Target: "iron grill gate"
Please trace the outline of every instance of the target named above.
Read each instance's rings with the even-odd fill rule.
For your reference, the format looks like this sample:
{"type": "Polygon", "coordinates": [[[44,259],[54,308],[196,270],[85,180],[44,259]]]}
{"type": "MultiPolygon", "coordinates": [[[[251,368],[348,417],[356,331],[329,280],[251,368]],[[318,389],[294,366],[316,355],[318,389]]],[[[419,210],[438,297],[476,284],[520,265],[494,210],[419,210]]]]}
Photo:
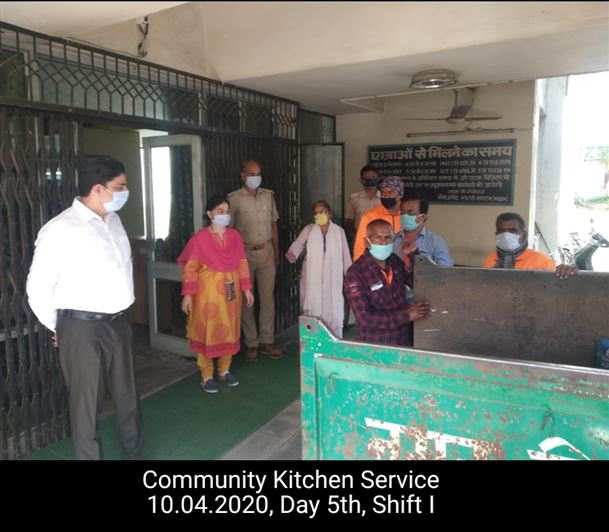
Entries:
{"type": "Polygon", "coordinates": [[[223,136],[210,136],[203,139],[206,164],[206,188],[208,197],[218,194],[224,195],[242,186],[240,174],[242,160],[255,159],[260,162],[263,176],[262,186],[274,191],[279,217],[278,224],[281,255],[276,281],[276,330],[280,331],[296,323],[298,316],[298,283],[296,268],[288,263],[284,258],[284,254],[295,239],[300,229],[299,220],[298,146],[293,143],[223,136]]]}
{"type": "MultiPolygon", "coordinates": [[[[0,457],[17,458],[68,435],[66,397],[55,353],[48,344],[48,338],[27,307],[25,288],[35,237],[42,224],[68,206],[75,195],[75,164],[79,152],[83,119],[93,118],[96,123],[120,124],[137,129],[148,128],[202,136],[207,194],[225,194],[241,186],[239,165],[247,158],[261,161],[265,188],[273,189],[279,213],[280,243],[283,255],[299,231],[298,172],[298,103],[244,89],[89,46],[78,44],[0,22],[0,171],[0,343],[0,391],[3,402],[0,408],[0,457]]],[[[296,269],[281,258],[276,285],[277,331],[294,324],[298,315],[298,285],[296,269]]]]}
{"type": "MultiPolygon", "coordinates": [[[[252,139],[228,135],[202,135],[205,166],[205,188],[207,197],[218,195],[224,196],[242,186],[240,175],[243,160],[256,159],[261,163],[263,179],[262,186],[273,190],[279,214],[278,223],[281,257],[277,272],[275,296],[276,304],[276,330],[280,331],[296,323],[298,316],[298,280],[296,267],[289,264],[282,256],[299,233],[298,168],[298,146],[293,143],[261,139],[252,139]]],[[[168,235],[161,245],[157,242],[154,253],[164,261],[173,261],[184,247],[191,236],[193,215],[191,198],[192,190],[189,173],[174,172],[176,181],[171,186],[180,193],[172,194],[171,216],[173,228],[182,228],[168,235]]],[[[167,303],[179,310],[181,297],[177,288],[172,301],[167,303]]],[[[178,329],[184,327],[183,315],[180,311],[175,317],[178,321],[171,323],[178,329]]]]}
{"type": "Polygon", "coordinates": [[[334,116],[300,109],[298,119],[299,140],[301,144],[327,144],[336,143],[336,120],[334,116]]]}
{"type": "MultiPolygon", "coordinates": [[[[279,222],[281,249],[285,252],[299,231],[298,182],[298,125],[299,107],[296,102],[223,83],[93,47],[38,33],[0,21],[0,103],[73,113],[82,118],[90,117],[113,124],[122,123],[135,128],[147,128],[199,135],[203,138],[206,169],[206,187],[208,194],[229,192],[240,186],[239,174],[241,161],[247,158],[258,159],[263,166],[264,186],[274,191],[280,218],[279,222]]],[[[297,281],[296,270],[282,259],[277,278],[277,326],[279,330],[295,323],[298,312],[297,281]]],[[[334,136],[334,117],[309,113],[314,118],[315,128],[334,136]]]]}
{"type": "Polygon", "coordinates": [[[48,333],[36,320],[27,303],[25,287],[37,232],[44,223],[67,207],[75,195],[75,168],[80,136],[78,121],[56,114],[0,106],[0,396],[2,400],[0,411],[0,458],[5,459],[18,458],[66,436],[68,432],[66,392],[60,373],[56,350],[50,346],[48,333]]]}

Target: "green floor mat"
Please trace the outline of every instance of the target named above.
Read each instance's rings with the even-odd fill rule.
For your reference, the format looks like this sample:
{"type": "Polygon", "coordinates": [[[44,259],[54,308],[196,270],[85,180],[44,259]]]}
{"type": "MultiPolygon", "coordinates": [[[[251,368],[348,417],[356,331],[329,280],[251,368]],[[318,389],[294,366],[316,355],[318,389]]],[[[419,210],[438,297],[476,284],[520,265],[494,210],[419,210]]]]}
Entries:
{"type": "MultiPolygon", "coordinates": [[[[258,363],[244,363],[241,354],[234,358],[231,370],[240,380],[240,386],[231,388],[219,383],[219,393],[207,394],[201,390],[199,374],[191,376],[149,397],[142,402],[145,444],[143,458],[154,460],[208,460],[220,457],[264,424],[299,396],[299,352],[297,342],[286,347],[286,356],[280,360],[273,360],[262,354],[258,363]]],[[[27,459],[40,460],[65,460],[74,459],[71,439],[65,439],[30,455],[27,459]]],[[[120,459],[120,453],[113,416],[102,421],[101,431],[105,459],[120,459]]]]}

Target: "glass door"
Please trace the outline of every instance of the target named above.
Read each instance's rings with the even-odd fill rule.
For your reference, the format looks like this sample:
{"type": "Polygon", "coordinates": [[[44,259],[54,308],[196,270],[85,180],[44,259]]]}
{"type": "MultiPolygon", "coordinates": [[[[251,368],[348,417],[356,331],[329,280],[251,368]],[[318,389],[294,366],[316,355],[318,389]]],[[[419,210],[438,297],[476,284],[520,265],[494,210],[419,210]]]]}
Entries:
{"type": "Polygon", "coordinates": [[[146,227],[148,274],[149,320],[150,342],[151,347],[190,356],[196,356],[189,350],[185,336],[186,317],[181,310],[181,274],[176,259],[192,235],[202,227],[205,201],[201,137],[187,135],[165,136],[143,138],[145,175],[146,227]]]}

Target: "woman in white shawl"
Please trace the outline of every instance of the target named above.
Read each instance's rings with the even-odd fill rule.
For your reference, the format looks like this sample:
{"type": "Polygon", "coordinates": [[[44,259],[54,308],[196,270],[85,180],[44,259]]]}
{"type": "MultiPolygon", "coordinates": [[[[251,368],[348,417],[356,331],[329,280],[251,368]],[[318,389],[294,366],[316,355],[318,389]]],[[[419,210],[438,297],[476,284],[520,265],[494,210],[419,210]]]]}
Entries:
{"type": "Polygon", "coordinates": [[[331,222],[331,209],[327,202],[319,200],[313,206],[314,223],[307,225],[292,244],[286,254],[286,258],[290,263],[294,263],[306,247],[306,252],[303,264],[300,286],[300,297],[301,309],[304,315],[319,317],[326,323],[338,338],[342,338],[344,313],[343,284],[344,275],[352,263],[347,242],[343,228],[331,222]]]}

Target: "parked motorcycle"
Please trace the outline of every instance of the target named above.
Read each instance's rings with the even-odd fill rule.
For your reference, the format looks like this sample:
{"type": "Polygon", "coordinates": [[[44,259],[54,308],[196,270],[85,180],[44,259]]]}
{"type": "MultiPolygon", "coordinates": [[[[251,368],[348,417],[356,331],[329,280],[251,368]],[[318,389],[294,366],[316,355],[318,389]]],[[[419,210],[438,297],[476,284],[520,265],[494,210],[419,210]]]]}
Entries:
{"type": "Polygon", "coordinates": [[[602,257],[596,257],[601,259],[601,268],[595,267],[593,257],[599,248],[609,248],[609,241],[602,235],[593,228],[594,219],[590,219],[590,227],[589,240],[584,243],[577,232],[573,232],[569,234],[569,243],[561,246],[557,250],[556,255],[562,264],[576,265],[579,270],[596,270],[609,271],[609,258],[606,253],[606,259],[604,262],[602,257]]]}
{"type": "Polygon", "coordinates": [[[592,230],[589,241],[574,252],[574,261],[579,270],[594,270],[592,259],[595,252],[600,248],[609,248],[609,241],[599,233],[593,230],[592,230]]]}

